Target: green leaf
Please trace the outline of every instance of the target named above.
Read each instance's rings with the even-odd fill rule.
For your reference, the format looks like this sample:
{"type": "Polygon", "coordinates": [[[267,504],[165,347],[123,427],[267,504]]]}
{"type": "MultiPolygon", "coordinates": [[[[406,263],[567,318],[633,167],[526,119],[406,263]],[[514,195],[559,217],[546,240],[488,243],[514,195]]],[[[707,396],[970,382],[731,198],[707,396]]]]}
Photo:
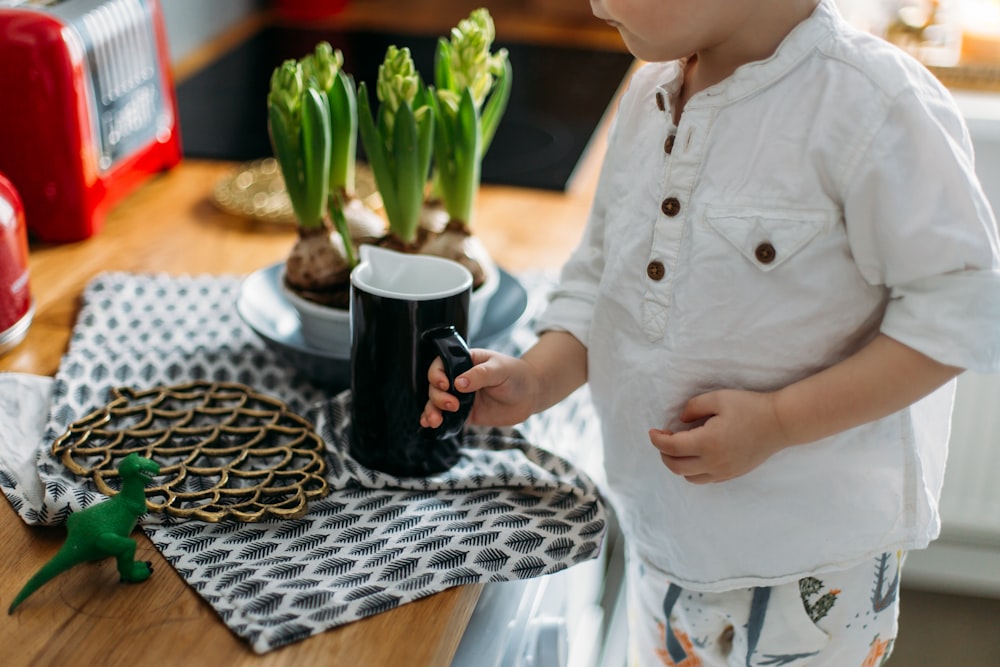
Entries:
{"type": "Polygon", "coordinates": [[[359,86],[357,98],[358,103],[359,130],[363,146],[383,201],[386,214],[390,221],[399,216],[399,207],[396,192],[395,176],[391,168],[389,157],[384,142],[372,114],[366,83],[362,81],[359,86]]]}
{"type": "Polygon", "coordinates": [[[390,220],[393,232],[408,244],[415,240],[423,198],[423,188],[426,181],[426,173],[420,172],[418,160],[418,143],[417,126],[413,111],[408,105],[401,105],[396,112],[393,141],[393,154],[395,159],[397,191],[400,207],[399,220],[390,220]]]}
{"type": "Polygon", "coordinates": [[[435,126],[435,114],[436,110],[433,104],[433,94],[421,83],[415,102],[416,109],[422,109],[416,114],[418,142],[418,167],[425,180],[430,169],[433,153],[435,126]]]}
{"type": "Polygon", "coordinates": [[[456,220],[465,215],[464,205],[459,202],[462,181],[461,166],[458,154],[459,134],[456,114],[435,95],[435,116],[434,153],[436,185],[449,216],[456,220]]]}
{"type": "Polygon", "coordinates": [[[329,111],[326,94],[311,86],[304,91],[302,110],[302,160],[306,186],[304,209],[307,217],[299,221],[306,227],[320,226],[326,210],[329,184],[330,149],[331,145],[329,111]]]}
{"type": "Polygon", "coordinates": [[[437,94],[432,90],[431,104],[434,110],[434,118],[435,128],[433,140],[434,148],[435,184],[441,191],[442,198],[447,202],[449,186],[453,181],[453,170],[452,149],[454,142],[451,136],[453,124],[448,121],[448,111],[445,104],[441,102],[437,94]]]}
{"type": "Polygon", "coordinates": [[[344,202],[339,191],[334,191],[331,195],[332,204],[330,207],[330,211],[334,226],[344,243],[346,258],[349,267],[354,268],[357,264],[357,260],[354,252],[353,239],[351,238],[349,226],[346,219],[343,211],[344,207],[344,202]]]}
{"type": "Polygon", "coordinates": [[[480,116],[470,91],[467,87],[463,92],[457,116],[458,124],[458,134],[460,139],[457,144],[474,156],[479,154],[478,148],[480,143],[480,116]]]}
{"type": "Polygon", "coordinates": [[[451,45],[449,41],[442,37],[438,41],[435,53],[435,74],[434,83],[438,90],[454,90],[454,78],[452,74],[450,63],[451,55],[451,45]]]}
{"type": "Polygon", "coordinates": [[[306,201],[304,176],[302,169],[298,135],[292,136],[285,115],[279,107],[270,104],[268,108],[268,126],[273,150],[281,170],[287,192],[297,219],[301,221],[306,213],[305,205],[306,201]]]}
{"type": "Polygon", "coordinates": [[[495,86],[483,108],[481,115],[481,129],[482,133],[481,156],[485,154],[491,144],[497,128],[506,109],[512,87],[512,66],[506,57],[503,62],[503,68],[496,80],[495,86]]]}
{"type": "Polygon", "coordinates": [[[451,219],[466,224],[470,224],[480,179],[480,167],[479,150],[480,140],[478,113],[470,90],[464,89],[457,112],[452,112],[447,105],[438,99],[435,107],[440,110],[440,115],[436,117],[435,150],[435,161],[437,181],[443,201],[451,219]]]}
{"type": "Polygon", "coordinates": [[[354,177],[357,149],[357,135],[358,119],[357,100],[353,82],[350,76],[340,69],[328,93],[332,125],[331,142],[330,188],[342,188],[347,194],[353,194],[354,186],[354,177]]]}
{"type": "Polygon", "coordinates": [[[435,123],[435,134],[434,138],[435,156],[440,170],[441,163],[447,161],[452,153],[456,140],[454,129],[456,124],[450,120],[454,115],[446,103],[441,100],[439,94],[433,94],[431,100],[434,111],[435,123]]]}

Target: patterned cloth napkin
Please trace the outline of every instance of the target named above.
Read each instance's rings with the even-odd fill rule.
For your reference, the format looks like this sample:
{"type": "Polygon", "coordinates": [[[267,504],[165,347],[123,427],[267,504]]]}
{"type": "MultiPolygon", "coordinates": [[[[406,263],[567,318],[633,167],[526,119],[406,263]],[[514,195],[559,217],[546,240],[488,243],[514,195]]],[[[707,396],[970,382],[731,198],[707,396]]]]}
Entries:
{"type": "MultiPolygon", "coordinates": [[[[0,410],[19,416],[19,435],[0,432],[0,486],[22,519],[31,524],[61,524],[70,513],[103,499],[91,481],[74,477],[50,452],[51,443],[73,422],[106,403],[112,388],[125,385],[141,389],[200,380],[239,382],[285,402],[292,410],[313,421],[326,444],[330,495],[313,503],[301,519],[247,523],[231,521],[212,523],[147,513],[141,527],[176,570],[213,607],[230,629],[261,653],[460,584],[521,579],[555,572],[598,555],[606,526],[605,506],[591,477],[556,453],[568,442],[592,442],[597,423],[582,391],[547,413],[525,423],[521,429],[466,429],[462,460],[449,471],[429,478],[399,478],[367,469],[350,458],[346,445],[350,392],[331,397],[265,347],[239,317],[234,306],[241,278],[210,276],[181,277],[108,273],[96,277],[85,289],[83,305],[71,342],[49,392],[24,378],[0,384],[0,410]],[[35,414],[34,444],[27,443],[35,414]],[[16,398],[4,390],[21,384],[16,398]],[[38,452],[25,457],[25,447],[38,452]],[[37,407],[48,398],[47,410],[37,407]]],[[[531,341],[530,324],[525,323],[504,343],[510,352],[531,341]]],[[[545,279],[537,279],[530,288],[532,309],[544,298],[545,279]]]]}

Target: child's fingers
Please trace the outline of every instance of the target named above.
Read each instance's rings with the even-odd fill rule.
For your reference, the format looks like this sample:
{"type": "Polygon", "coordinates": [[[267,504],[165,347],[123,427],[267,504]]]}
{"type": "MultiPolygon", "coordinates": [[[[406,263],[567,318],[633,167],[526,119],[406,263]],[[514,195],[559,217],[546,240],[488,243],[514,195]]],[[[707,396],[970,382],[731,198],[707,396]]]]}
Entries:
{"type": "MultiPolygon", "coordinates": [[[[443,421],[442,411],[456,412],[459,408],[459,402],[456,396],[450,391],[451,385],[440,357],[436,357],[428,370],[428,401],[420,417],[420,425],[426,428],[437,428],[443,421]]],[[[455,378],[455,390],[464,393],[472,393],[492,384],[493,369],[489,363],[491,351],[483,349],[471,349],[473,368],[455,378]]]]}
{"type": "Polygon", "coordinates": [[[440,357],[436,357],[432,363],[428,371],[428,381],[432,389],[437,388],[446,392],[450,385],[443,363],[440,357]]]}
{"type": "Polygon", "coordinates": [[[493,354],[490,350],[473,348],[470,352],[474,366],[470,369],[455,378],[455,388],[461,392],[470,393],[485,388],[497,385],[502,381],[502,377],[496,377],[499,372],[497,365],[493,358],[493,354]]]}
{"type": "Polygon", "coordinates": [[[439,411],[448,411],[453,412],[458,410],[459,406],[459,401],[453,394],[448,391],[440,389],[432,384],[428,390],[428,402],[439,411]]]}
{"type": "MultiPolygon", "coordinates": [[[[470,393],[496,383],[491,380],[494,370],[489,361],[491,354],[489,350],[473,348],[471,352],[473,367],[455,378],[455,389],[461,392],[470,393]]],[[[432,363],[428,371],[428,381],[432,389],[436,389],[446,393],[451,387],[442,359],[438,356],[432,363]]]]}
{"type": "Polygon", "coordinates": [[[694,455],[696,452],[690,451],[686,446],[684,432],[677,434],[665,429],[649,429],[648,434],[651,444],[659,450],[664,455],[675,457],[685,457],[694,455]]]}
{"type": "Polygon", "coordinates": [[[442,411],[457,411],[459,407],[458,401],[450,391],[450,382],[444,368],[441,358],[437,357],[432,363],[428,371],[428,400],[420,417],[420,425],[426,428],[437,428],[443,421],[442,411]]]}
{"type": "MultiPolygon", "coordinates": [[[[429,372],[428,400],[421,415],[420,422],[423,427],[435,428],[441,424],[443,420],[442,411],[455,412],[459,409],[459,402],[457,397],[449,391],[450,383],[447,376],[437,359],[438,368],[433,366],[429,372]]],[[[461,385],[469,386],[469,380],[460,375],[456,380],[459,391],[463,391],[461,385]]]]}
{"type": "Polygon", "coordinates": [[[648,433],[652,444],[659,450],[661,461],[672,473],[684,477],[687,481],[698,484],[706,483],[713,481],[713,477],[706,472],[704,462],[700,456],[693,455],[683,447],[688,432],[676,434],[666,430],[650,429],[648,433]]]}
{"type": "Polygon", "coordinates": [[[425,408],[420,417],[420,425],[425,428],[438,428],[443,422],[443,414],[429,402],[425,406],[425,408]]]}
{"type": "Polygon", "coordinates": [[[718,395],[715,393],[708,393],[692,397],[685,405],[680,416],[681,421],[687,423],[692,423],[715,415],[718,411],[718,395]]]}

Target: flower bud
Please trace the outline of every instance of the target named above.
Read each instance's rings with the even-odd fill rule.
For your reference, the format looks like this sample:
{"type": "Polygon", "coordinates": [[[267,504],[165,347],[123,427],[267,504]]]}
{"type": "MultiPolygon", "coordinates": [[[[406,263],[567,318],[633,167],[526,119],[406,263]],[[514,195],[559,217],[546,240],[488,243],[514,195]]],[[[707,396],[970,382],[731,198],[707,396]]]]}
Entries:
{"type": "Polygon", "coordinates": [[[477,107],[481,106],[494,85],[494,78],[503,68],[507,55],[504,49],[493,55],[489,54],[495,35],[495,28],[488,10],[481,8],[474,11],[451,30],[451,44],[449,66],[453,79],[454,91],[459,92],[468,87],[477,107]]]}
{"type": "Polygon", "coordinates": [[[307,55],[301,60],[305,80],[314,79],[317,83],[319,88],[326,91],[330,90],[338,73],[343,65],[343,56],[341,50],[334,50],[329,43],[324,41],[317,44],[314,54],[307,55]]]}
{"type": "Polygon", "coordinates": [[[285,60],[282,65],[274,70],[270,83],[270,89],[267,100],[268,105],[276,108],[288,121],[290,128],[297,130],[301,122],[301,99],[304,89],[304,81],[301,66],[294,60],[285,60]]]}
{"type": "Polygon", "coordinates": [[[390,44],[383,62],[379,68],[376,90],[376,94],[383,106],[386,126],[391,135],[397,110],[404,104],[411,106],[419,87],[419,78],[412,60],[411,54],[407,46],[400,49],[390,44]]]}

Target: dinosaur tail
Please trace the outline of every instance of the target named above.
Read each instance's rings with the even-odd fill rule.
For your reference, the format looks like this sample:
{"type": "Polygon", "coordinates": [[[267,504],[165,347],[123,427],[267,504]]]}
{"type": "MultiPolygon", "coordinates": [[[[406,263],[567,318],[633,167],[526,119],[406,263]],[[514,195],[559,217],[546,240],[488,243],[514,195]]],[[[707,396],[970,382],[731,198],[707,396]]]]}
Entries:
{"type": "Polygon", "coordinates": [[[12,614],[18,605],[47,582],[64,572],[72,568],[75,562],[65,556],[69,555],[61,549],[54,557],[47,562],[31,577],[12,602],[8,610],[8,614],[12,614]]]}

